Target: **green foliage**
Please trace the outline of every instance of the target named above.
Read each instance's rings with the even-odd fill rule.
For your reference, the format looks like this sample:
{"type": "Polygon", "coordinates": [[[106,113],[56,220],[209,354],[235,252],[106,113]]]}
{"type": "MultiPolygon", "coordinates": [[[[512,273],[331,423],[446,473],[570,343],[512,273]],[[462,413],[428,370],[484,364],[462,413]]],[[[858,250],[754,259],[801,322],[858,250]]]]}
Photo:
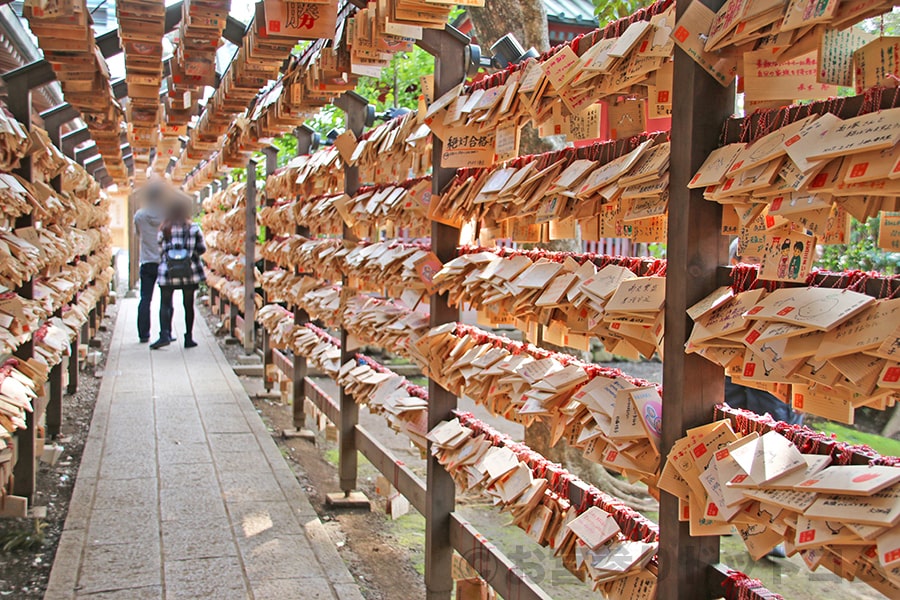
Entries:
{"type": "MultiPolygon", "coordinates": [[[[251,156],[257,160],[256,175],[257,182],[265,181],[265,156],[260,152],[256,152],[251,156]]],[[[239,168],[234,168],[231,172],[232,180],[238,182],[246,182],[247,170],[244,166],[239,168]]]]}
{"type": "Polygon", "coordinates": [[[881,33],[887,36],[895,36],[900,35],[900,12],[897,12],[899,8],[894,8],[892,12],[889,12],[882,16],[864,20],[861,24],[862,28],[871,33],[881,33]]]}
{"type": "Polygon", "coordinates": [[[320,134],[323,140],[331,129],[343,129],[345,126],[345,117],[342,111],[333,105],[327,105],[320,110],[313,119],[307,119],[305,124],[320,134]]]}
{"type": "Polygon", "coordinates": [[[420,77],[433,73],[434,64],[432,57],[416,45],[410,52],[398,53],[393,57],[389,66],[383,70],[379,78],[362,78],[356,91],[376,107],[378,113],[392,107],[401,107],[415,110],[418,106],[418,98],[421,93],[420,77]]]}
{"type": "Polygon", "coordinates": [[[601,27],[608,23],[630,15],[639,9],[646,7],[652,4],[654,0],[593,0],[595,8],[595,13],[601,27]]]}
{"type": "Polygon", "coordinates": [[[834,271],[840,271],[849,269],[875,270],[885,274],[896,274],[900,260],[900,253],[887,252],[877,247],[877,243],[879,228],[879,217],[869,219],[866,223],[861,223],[855,219],[852,220],[851,228],[850,243],[845,245],[832,245],[824,246],[823,256],[819,262],[819,266],[834,271]]]}
{"type": "Polygon", "coordinates": [[[277,161],[277,166],[281,167],[287,164],[291,159],[297,155],[297,138],[292,134],[286,134],[273,140],[273,145],[278,148],[277,161]]]}
{"type": "Polygon", "coordinates": [[[815,419],[809,426],[813,429],[819,431],[829,434],[834,434],[838,440],[854,444],[864,444],[869,446],[877,452],[885,456],[896,456],[900,455],[900,441],[880,436],[875,434],[859,431],[858,427],[848,427],[831,421],[815,419]]]}

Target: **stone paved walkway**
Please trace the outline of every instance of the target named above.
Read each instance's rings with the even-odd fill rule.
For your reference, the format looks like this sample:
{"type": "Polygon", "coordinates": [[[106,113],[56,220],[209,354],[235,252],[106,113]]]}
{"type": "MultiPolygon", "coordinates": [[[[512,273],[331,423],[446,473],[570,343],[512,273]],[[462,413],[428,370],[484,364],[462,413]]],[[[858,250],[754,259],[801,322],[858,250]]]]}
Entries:
{"type": "MultiPolygon", "coordinates": [[[[202,318],[194,326],[199,347],[185,351],[179,343],[152,353],[147,346],[138,344],[135,324],[137,300],[121,300],[105,373],[69,511],[45,599],[240,599],[362,600],[356,584],[202,318]]],[[[184,319],[176,312],[176,330],[181,328],[184,319]]]]}

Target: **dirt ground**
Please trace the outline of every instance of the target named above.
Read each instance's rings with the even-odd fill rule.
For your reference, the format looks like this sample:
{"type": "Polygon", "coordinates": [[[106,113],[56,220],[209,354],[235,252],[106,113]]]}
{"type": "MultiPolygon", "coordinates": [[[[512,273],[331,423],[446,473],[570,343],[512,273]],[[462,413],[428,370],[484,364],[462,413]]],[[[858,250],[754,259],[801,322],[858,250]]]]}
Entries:
{"type": "MultiPolygon", "coordinates": [[[[37,549],[0,552],[0,596],[23,600],[42,599],[44,594],[67,513],[101,381],[116,311],[116,305],[110,305],[103,323],[106,331],[100,331],[97,337],[102,343],[101,347],[91,349],[101,351],[101,361],[97,366],[85,364],[80,373],[78,391],[75,395],[64,394],[62,431],[64,438],[59,442],[65,450],[53,467],[41,461],[37,476],[35,505],[47,507],[47,517],[43,521],[44,544],[37,549]]],[[[0,547],[10,535],[34,530],[35,522],[31,519],[0,519],[0,547]]]]}

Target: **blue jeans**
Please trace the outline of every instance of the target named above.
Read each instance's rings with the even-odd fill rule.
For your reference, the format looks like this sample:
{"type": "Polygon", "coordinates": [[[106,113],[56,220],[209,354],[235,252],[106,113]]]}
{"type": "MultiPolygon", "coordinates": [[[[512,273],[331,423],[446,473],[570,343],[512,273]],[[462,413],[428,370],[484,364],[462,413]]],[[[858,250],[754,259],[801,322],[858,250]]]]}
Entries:
{"type": "Polygon", "coordinates": [[[140,275],[140,300],[138,310],[138,319],[137,323],[139,338],[143,340],[150,338],[151,326],[151,305],[158,273],[158,263],[144,263],[140,265],[139,273],[140,275]]]}

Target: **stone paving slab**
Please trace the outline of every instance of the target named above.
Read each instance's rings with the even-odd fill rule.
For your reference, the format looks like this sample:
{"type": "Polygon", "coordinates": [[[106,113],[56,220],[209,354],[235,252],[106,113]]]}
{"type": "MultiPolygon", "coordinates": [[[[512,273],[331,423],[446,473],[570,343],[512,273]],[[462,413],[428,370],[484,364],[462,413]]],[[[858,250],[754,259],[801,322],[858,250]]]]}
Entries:
{"type": "MultiPolygon", "coordinates": [[[[67,519],[44,600],[108,600],[245,599],[362,600],[362,595],[305,495],[202,319],[194,324],[198,347],[187,351],[178,343],[152,353],[147,346],[138,344],[135,325],[137,299],[123,299],[121,303],[101,387],[67,519]]],[[[183,320],[176,305],[176,329],[183,320]]]]}

